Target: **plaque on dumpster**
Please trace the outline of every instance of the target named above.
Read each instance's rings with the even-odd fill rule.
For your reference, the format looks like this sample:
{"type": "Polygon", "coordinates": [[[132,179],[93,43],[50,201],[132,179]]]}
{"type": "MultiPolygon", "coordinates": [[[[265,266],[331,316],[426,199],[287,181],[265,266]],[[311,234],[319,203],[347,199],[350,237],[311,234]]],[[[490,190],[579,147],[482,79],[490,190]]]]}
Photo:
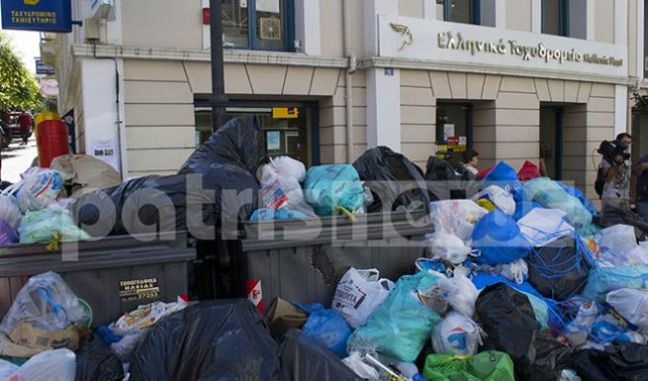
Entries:
{"type": "Polygon", "coordinates": [[[160,291],[157,278],[146,278],[144,279],[133,279],[120,281],[119,287],[120,291],[120,297],[123,302],[128,302],[146,299],[154,299],[159,297],[160,291]]]}

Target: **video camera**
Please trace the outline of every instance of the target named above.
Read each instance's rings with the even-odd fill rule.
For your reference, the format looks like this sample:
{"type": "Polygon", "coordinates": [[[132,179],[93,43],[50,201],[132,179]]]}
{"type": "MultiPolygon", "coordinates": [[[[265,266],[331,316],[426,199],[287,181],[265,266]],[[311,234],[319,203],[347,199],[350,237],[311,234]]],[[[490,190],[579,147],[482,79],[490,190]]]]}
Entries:
{"type": "Polygon", "coordinates": [[[630,159],[630,154],[625,152],[625,149],[621,146],[615,141],[602,141],[597,151],[600,155],[601,154],[606,161],[611,164],[615,164],[615,157],[619,156],[623,156],[623,161],[630,159]]]}

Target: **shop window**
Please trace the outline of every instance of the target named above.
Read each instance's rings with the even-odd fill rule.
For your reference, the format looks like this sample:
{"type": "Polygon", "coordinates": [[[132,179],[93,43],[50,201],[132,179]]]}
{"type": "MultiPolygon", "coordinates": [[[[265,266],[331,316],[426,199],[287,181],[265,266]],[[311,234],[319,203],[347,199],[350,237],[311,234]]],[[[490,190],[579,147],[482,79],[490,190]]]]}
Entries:
{"type": "Polygon", "coordinates": [[[222,11],[224,42],[224,48],[285,51],[293,50],[292,40],[294,27],[293,18],[293,0],[222,0],[222,11]]]}
{"type": "Polygon", "coordinates": [[[568,37],[579,38],[586,39],[587,10],[586,12],[587,0],[542,0],[542,33],[568,37]]]}
{"type": "Polygon", "coordinates": [[[480,25],[484,23],[481,22],[481,0],[436,0],[437,8],[437,17],[447,21],[460,23],[480,25]]]}

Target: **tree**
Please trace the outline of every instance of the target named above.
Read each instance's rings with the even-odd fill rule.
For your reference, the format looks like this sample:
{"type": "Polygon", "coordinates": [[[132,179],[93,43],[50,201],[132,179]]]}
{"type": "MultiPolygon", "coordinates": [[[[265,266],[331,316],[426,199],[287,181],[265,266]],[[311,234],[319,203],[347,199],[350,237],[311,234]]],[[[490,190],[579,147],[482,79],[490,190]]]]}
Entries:
{"type": "Polygon", "coordinates": [[[0,112],[7,112],[30,109],[33,110],[40,110],[43,105],[43,99],[41,94],[39,85],[33,75],[32,76],[18,57],[11,43],[11,38],[0,30],[0,112]]]}

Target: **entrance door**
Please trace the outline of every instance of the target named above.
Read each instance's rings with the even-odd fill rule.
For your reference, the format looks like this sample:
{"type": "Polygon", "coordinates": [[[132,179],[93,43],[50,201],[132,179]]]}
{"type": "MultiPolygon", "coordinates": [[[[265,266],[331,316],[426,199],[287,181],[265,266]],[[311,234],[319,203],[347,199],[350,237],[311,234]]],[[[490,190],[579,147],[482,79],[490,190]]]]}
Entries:
{"type": "Polygon", "coordinates": [[[460,162],[462,153],[467,149],[472,149],[473,140],[473,103],[461,103],[437,101],[436,126],[436,142],[439,149],[438,155],[444,156],[450,159],[454,162],[460,162]]]}
{"type": "Polygon", "coordinates": [[[563,108],[559,106],[541,106],[540,113],[540,155],[544,160],[546,168],[546,176],[558,180],[562,180],[563,159],[563,108]]]}

